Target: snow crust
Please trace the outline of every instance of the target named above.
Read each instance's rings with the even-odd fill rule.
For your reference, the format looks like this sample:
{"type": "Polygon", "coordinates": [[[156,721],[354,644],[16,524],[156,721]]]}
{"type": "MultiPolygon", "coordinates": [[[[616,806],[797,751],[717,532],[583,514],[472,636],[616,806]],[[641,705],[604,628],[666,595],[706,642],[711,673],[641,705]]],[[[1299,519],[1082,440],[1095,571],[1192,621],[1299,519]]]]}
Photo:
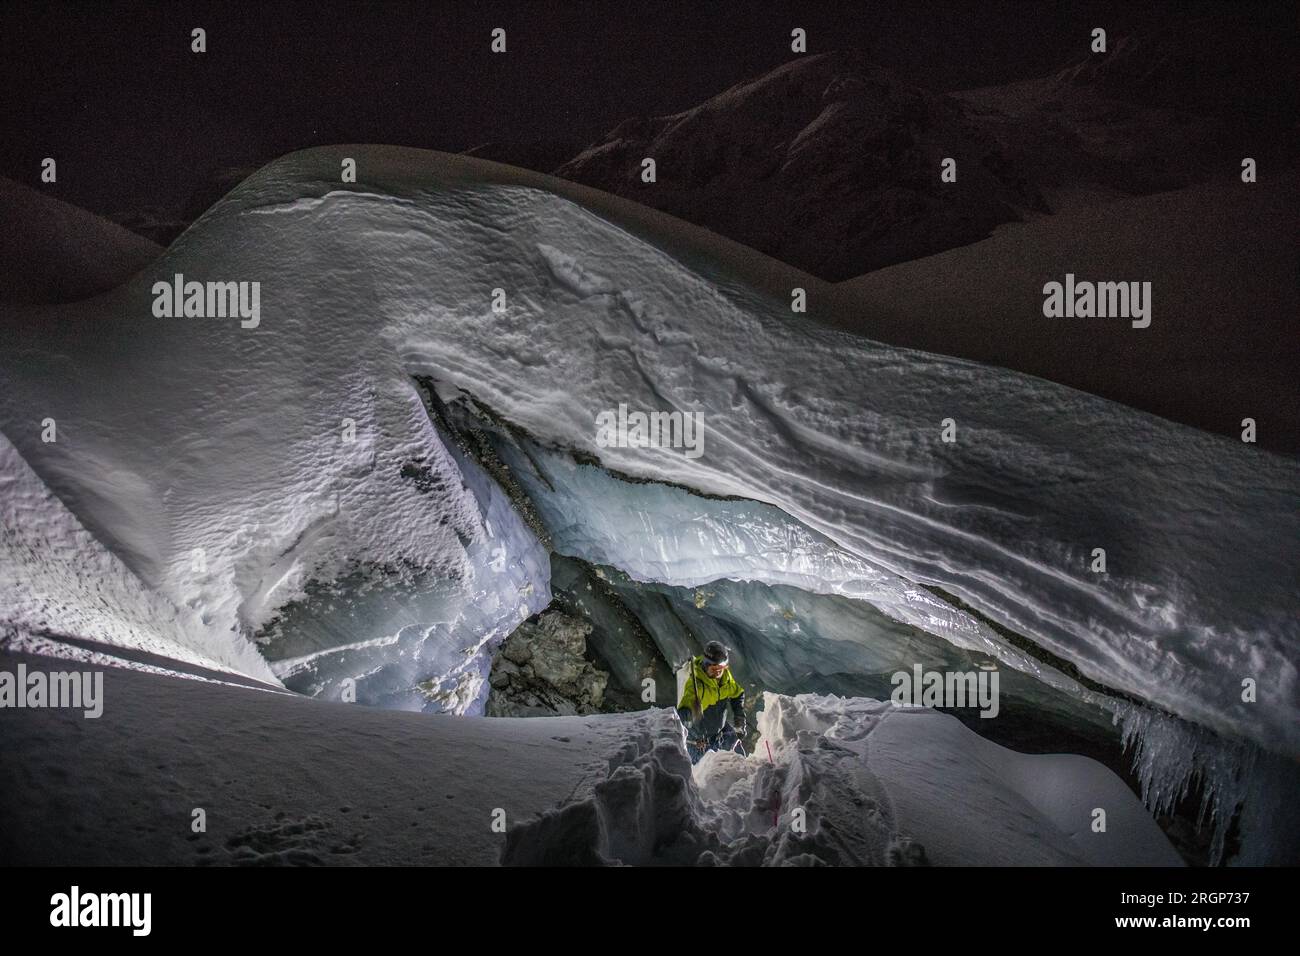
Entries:
{"type": "Polygon", "coordinates": [[[147,588],[117,557],[102,546],[40,481],[4,436],[0,434],[0,595],[3,611],[0,635],[10,647],[52,635],[91,638],[116,646],[141,650],[175,660],[218,670],[233,670],[277,684],[268,666],[247,641],[221,639],[204,626],[197,613],[169,602],[164,596],[147,588]]]}

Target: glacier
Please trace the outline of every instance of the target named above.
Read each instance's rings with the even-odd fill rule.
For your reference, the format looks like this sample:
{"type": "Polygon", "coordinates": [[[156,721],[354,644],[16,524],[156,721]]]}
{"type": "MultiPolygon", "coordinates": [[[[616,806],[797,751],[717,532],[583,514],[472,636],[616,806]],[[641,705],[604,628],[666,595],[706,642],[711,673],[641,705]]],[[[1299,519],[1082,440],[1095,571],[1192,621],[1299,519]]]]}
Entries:
{"type": "MultiPolygon", "coordinates": [[[[716,582],[743,582],[846,600],[1035,679],[1055,694],[1092,703],[1092,685],[1291,764],[1300,756],[1296,550],[1300,537],[1300,464],[1023,374],[890,346],[817,325],[705,252],[481,164],[472,167],[412,149],[348,146],[294,152],[243,182],[129,283],[91,300],[41,309],[8,307],[0,337],[0,464],[40,508],[6,508],[1,548],[17,570],[0,575],[0,626],[49,639],[66,632],[112,645],[148,638],[154,650],[339,700],[348,681],[363,704],[481,714],[491,652],[514,626],[551,602],[549,549],[624,572],[636,583],[697,590],[716,582]],[[432,420],[417,380],[434,381],[448,406],[479,409],[508,440],[496,443],[540,513],[540,527],[432,420]],[[180,274],[201,281],[259,281],[262,320],[154,317],[151,288],[180,274]],[[596,417],[621,406],[704,415],[704,453],[598,444],[596,417]],[[99,565],[118,583],[104,599],[119,612],[52,618],[31,608],[84,605],[99,565]],[[31,528],[57,512],[71,558],[53,568],[31,528]],[[341,158],[358,159],[358,184],[339,183],[341,158]],[[1107,573],[1088,570],[1096,547],[1107,551],[1107,573]],[[1002,637],[1019,634],[1047,655],[1030,654],[1002,637]],[[58,423],[57,441],[42,441],[43,420],[58,423]],[[1243,680],[1256,682],[1257,700],[1243,701],[1243,680]],[[1066,661],[1081,680],[1044,660],[1066,661]],[[958,440],[940,439],[949,418],[958,440]]],[[[1143,749],[1157,805],[1186,783],[1197,743],[1143,749]]],[[[1126,710],[1118,717],[1135,746],[1154,724],[1126,710]]]]}

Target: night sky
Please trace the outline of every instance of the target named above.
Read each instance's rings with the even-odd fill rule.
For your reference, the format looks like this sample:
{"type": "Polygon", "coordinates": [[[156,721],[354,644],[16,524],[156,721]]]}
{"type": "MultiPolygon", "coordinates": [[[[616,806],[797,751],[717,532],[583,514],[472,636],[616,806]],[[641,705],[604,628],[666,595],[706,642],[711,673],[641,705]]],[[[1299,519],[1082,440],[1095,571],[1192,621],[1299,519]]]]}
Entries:
{"type": "MultiPolygon", "coordinates": [[[[213,4],[7,3],[0,10],[0,129],[0,175],[35,185],[43,156],[57,158],[59,182],[44,191],[110,217],[149,206],[177,211],[222,167],[255,167],[291,150],[330,143],[375,142],[459,151],[490,141],[590,143],[626,117],[679,111],[789,59],[789,33],[795,25],[808,30],[810,53],[857,48],[916,83],[939,89],[957,89],[1046,74],[1084,56],[1090,27],[1104,25],[1112,36],[1174,17],[1233,9],[1231,4],[1196,4],[872,2],[848,3],[386,3],[213,4]],[[490,30],[497,25],[508,29],[509,52],[503,56],[489,52],[490,30]],[[190,29],[207,29],[208,52],[190,53],[190,29]]],[[[1261,16],[1287,15],[1285,6],[1257,7],[1261,16]]]]}

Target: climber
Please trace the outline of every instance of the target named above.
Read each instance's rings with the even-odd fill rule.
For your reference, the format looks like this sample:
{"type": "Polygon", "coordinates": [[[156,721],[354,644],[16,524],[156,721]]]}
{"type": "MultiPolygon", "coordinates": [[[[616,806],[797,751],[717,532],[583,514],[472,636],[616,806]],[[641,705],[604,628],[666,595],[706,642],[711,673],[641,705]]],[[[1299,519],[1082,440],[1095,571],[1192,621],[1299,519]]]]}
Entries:
{"type": "Polygon", "coordinates": [[[703,655],[691,658],[689,672],[677,711],[686,728],[687,748],[693,764],[708,750],[725,750],[745,753],[739,741],[748,732],[744,710],[745,693],[732,675],[728,666],[728,650],[720,641],[709,641],[703,655]],[[725,710],[730,705],[732,723],[727,723],[725,710]]]}

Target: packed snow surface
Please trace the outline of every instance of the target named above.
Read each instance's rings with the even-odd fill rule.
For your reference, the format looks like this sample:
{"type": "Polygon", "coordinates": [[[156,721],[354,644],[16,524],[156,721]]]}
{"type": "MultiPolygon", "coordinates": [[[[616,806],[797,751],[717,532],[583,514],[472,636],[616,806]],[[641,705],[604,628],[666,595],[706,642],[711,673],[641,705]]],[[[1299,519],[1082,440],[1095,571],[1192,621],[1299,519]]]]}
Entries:
{"type": "Polygon", "coordinates": [[[785,696],[767,693],[758,719],[761,734],[754,754],[710,753],[692,769],[677,740],[663,741],[616,768],[585,797],[524,824],[509,835],[504,858],[507,863],[587,863],[591,862],[798,865],[1182,865],[1182,861],[1138,800],[1118,777],[1092,759],[1071,755],[1020,755],[983,739],[949,715],[867,699],[811,695],[785,696]]]}
{"type": "MultiPolygon", "coordinates": [[[[109,667],[104,673],[103,715],[90,721],[73,709],[6,710],[0,768],[7,785],[0,791],[0,860],[13,865],[491,865],[499,862],[508,829],[569,800],[585,798],[618,762],[634,758],[651,737],[648,727],[677,719],[666,711],[585,718],[471,718],[398,712],[109,667]],[[195,807],[205,810],[206,831],[193,830],[195,807]]],[[[20,661],[42,670],[88,670],[86,664],[0,652],[0,669],[13,672],[20,661]]]]}
{"type": "MultiPolygon", "coordinates": [[[[103,716],[89,721],[74,709],[46,708],[7,711],[0,760],[0,859],[15,865],[400,865],[561,863],[943,864],[958,863],[1178,865],[1178,858],[1138,801],[1111,772],[1085,757],[1016,755],[973,735],[952,717],[858,698],[767,697],[759,752],[745,761],[713,754],[692,771],[672,708],[593,717],[469,718],[396,712],[112,666],[104,671],[103,716]],[[1107,830],[1095,833],[1091,825],[1097,806],[1107,811],[1107,830]],[[204,811],[205,829],[194,829],[196,807],[204,811]]],[[[70,662],[0,651],[0,669],[74,670],[103,661],[70,662]]]]}
{"type": "MultiPolygon", "coordinates": [[[[1180,426],[1048,382],[960,360],[895,348],[815,326],[695,252],[677,257],[669,241],[628,231],[549,191],[444,175],[436,155],[384,148],[343,147],[292,154],[243,183],[131,283],[92,302],[60,307],[3,327],[0,429],[76,519],[150,588],[205,620],[204,656],[266,630],[288,606],[313,602],[310,580],[459,581],[457,594],[435,612],[415,608],[410,626],[478,663],[434,674],[437,691],[468,709],[482,671],[483,635],[544,606],[546,581],[526,527],[497,527],[486,501],[431,424],[410,377],[421,374],[465,395],[542,443],[587,455],[622,474],[770,504],[812,532],[864,581],[858,594],[893,610],[911,604],[918,584],[936,585],[1079,667],[1090,678],[1218,730],[1298,755],[1296,542],[1300,540],[1300,463],[1180,426]],[[238,318],[155,318],[152,284],[179,275],[196,281],[260,281],[260,324],[244,329],[238,318]],[[601,446],[595,418],[624,404],[635,410],[703,413],[704,453],[695,459],[674,448],[601,446]],[[433,627],[481,601],[498,609],[462,627],[433,627]],[[358,159],[359,183],[339,183],[342,157],[358,159]],[[40,440],[45,417],[59,422],[58,442],[40,440]],[[1106,573],[1090,572],[1094,548],[1106,549],[1106,573]],[[1257,703],[1242,702],[1244,679],[1258,682],[1257,703]],[[941,441],[945,419],[953,419],[957,441],[941,441]]],[[[931,622],[939,636],[974,634],[972,621],[959,612],[931,622]]],[[[341,633],[340,646],[401,637],[387,623],[381,633],[341,633]]],[[[362,677],[383,664],[369,655],[356,663],[362,677]]],[[[656,573],[674,576],[669,553],[656,573]]]]}

